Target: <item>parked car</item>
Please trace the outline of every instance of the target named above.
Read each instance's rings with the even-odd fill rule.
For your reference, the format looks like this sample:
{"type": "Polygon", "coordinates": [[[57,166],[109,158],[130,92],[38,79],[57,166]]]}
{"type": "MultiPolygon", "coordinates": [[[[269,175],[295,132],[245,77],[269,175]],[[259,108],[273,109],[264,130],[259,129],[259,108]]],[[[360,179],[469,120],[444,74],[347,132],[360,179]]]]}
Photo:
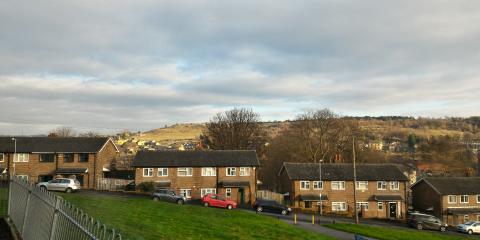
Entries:
{"type": "Polygon", "coordinates": [[[186,202],[187,199],[182,195],[180,195],[176,194],[173,190],[167,189],[156,189],[152,194],[152,199],[155,201],[163,201],[175,203],[182,205],[186,202]]]}
{"type": "Polygon", "coordinates": [[[211,207],[216,207],[225,208],[230,210],[237,207],[237,203],[234,201],[226,199],[219,195],[215,194],[206,194],[202,199],[202,204],[206,207],[213,206],[211,207]]]}
{"type": "Polygon", "coordinates": [[[253,208],[258,212],[270,212],[279,213],[283,215],[287,215],[291,213],[291,208],[288,207],[273,200],[269,200],[259,199],[254,203],[253,208]]]}
{"type": "Polygon", "coordinates": [[[81,185],[79,181],[74,179],[60,178],[56,178],[58,179],[54,179],[47,182],[41,182],[37,184],[37,186],[44,190],[53,191],[63,191],[69,193],[76,191],[81,189],[81,185]]]}
{"type": "Polygon", "coordinates": [[[126,185],[125,186],[125,191],[135,191],[136,187],[135,182],[132,182],[130,183],[126,185]]]}
{"type": "Polygon", "coordinates": [[[434,216],[426,214],[418,213],[413,213],[408,216],[407,221],[408,225],[412,227],[416,228],[419,230],[425,229],[438,230],[442,232],[444,232],[446,229],[448,225],[442,222],[441,220],[434,216]]]}
{"type": "Polygon", "coordinates": [[[471,235],[475,233],[476,233],[480,234],[480,221],[470,221],[463,224],[461,224],[457,226],[457,230],[458,232],[467,233],[471,235]]]}

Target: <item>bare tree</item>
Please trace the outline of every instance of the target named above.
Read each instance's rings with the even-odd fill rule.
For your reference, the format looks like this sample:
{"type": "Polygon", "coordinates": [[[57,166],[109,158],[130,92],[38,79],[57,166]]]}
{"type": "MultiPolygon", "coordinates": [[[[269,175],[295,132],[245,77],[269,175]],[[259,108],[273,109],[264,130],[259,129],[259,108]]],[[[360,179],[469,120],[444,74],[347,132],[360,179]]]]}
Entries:
{"type": "Polygon", "coordinates": [[[223,113],[219,113],[212,118],[209,123],[206,124],[206,129],[203,135],[205,135],[208,139],[204,142],[208,142],[210,148],[223,150],[228,149],[257,149],[265,142],[265,133],[260,122],[260,118],[259,114],[254,112],[250,109],[242,108],[236,108],[223,113]]]}
{"type": "Polygon", "coordinates": [[[71,127],[61,126],[63,127],[59,127],[50,132],[48,136],[51,137],[74,137],[76,136],[76,132],[71,127]]]}

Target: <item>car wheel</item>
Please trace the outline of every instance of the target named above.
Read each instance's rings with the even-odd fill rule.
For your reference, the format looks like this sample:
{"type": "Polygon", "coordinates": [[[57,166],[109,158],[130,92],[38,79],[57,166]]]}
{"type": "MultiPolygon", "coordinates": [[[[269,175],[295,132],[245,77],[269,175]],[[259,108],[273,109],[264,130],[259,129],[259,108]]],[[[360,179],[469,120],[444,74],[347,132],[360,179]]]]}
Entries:
{"type": "Polygon", "coordinates": [[[72,188],[68,188],[64,191],[67,193],[72,193],[72,188]]]}
{"type": "Polygon", "coordinates": [[[260,206],[258,206],[256,210],[258,211],[256,212],[262,212],[263,210],[264,209],[260,206]]]}
{"type": "Polygon", "coordinates": [[[47,190],[46,186],[41,186],[40,189],[44,191],[48,191],[47,190]]]}
{"type": "Polygon", "coordinates": [[[157,197],[153,197],[153,201],[159,201],[159,198],[157,197]]]}
{"type": "Polygon", "coordinates": [[[422,224],[417,224],[417,228],[418,230],[422,230],[423,228],[422,224]]]}
{"type": "Polygon", "coordinates": [[[232,205],[227,205],[227,209],[231,210],[233,208],[232,205]]]}
{"type": "Polygon", "coordinates": [[[287,215],[287,210],[282,210],[281,213],[283,215],[287,215]]]}
{"type": "Polygon", "coordinates": [[[447,231],[446,230],[446,228],[447,227],[444,226],[440,227],[440,231],[443,232],[447,231]]]}
{"type": "Polygon", "coordinates": [[[205,207],[209,207],[209,203],[207,202],[205,202],[204,205],[205,207]]]}
{"type": "Polygon", "coordinates": [[[177,201],[178,206],[179,205],[183,205],[184,204],[184,200],[180,199],[177,201]]]}
{"type": "Polygon", "coordinates": [[[470,231],[469,229],[467,233],[470,235],[474,234],[473,233],[473,232],[470,228],[470,231]]]}

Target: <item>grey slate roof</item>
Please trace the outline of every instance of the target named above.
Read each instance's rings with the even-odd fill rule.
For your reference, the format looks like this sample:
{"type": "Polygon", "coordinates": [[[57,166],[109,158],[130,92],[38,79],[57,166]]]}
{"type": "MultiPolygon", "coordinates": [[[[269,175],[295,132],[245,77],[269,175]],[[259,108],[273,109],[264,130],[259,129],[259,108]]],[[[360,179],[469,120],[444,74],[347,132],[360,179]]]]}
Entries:
{"type": "Polygon", "coordinates": [[[462,195],[460,194],[473,195],[480,194],[480,177],[428,177],[420,180],[412,186],[412,190],[420,181],[424,181],[431,186],[441,195],[462,195]]]}
{"type": "MultiPolygon", "coordinates": [[[[108,137],[89,138],[83,137],[70,137],[66,138],[48,137],[15,137],[17,144],[17,152],[24,153],[40,152],[61,153],[95,153],[101,150],[101,149],[109,139],[108,137]]],[[[12,141],[12,137],[0,137],[0,153],[14,153],[14,141],[12,141]]]]}
{"type": "MultiPolygon", "coordinates": [[[[303,194],[298,196],[297,199],[301,201],[319,201],[320,199],[320,195],[318,194],[303,194]]],[[[328,196],[325,194],[324,193],[321,197],[322,199],[320,200],[325,201],[329,200],[328,199],[328,196]]]]}
{"type": "Polygon", "coordinates": [[[403,199],[404,198],[400,195],[375,195],[370,199],[373,201],[402,201],[403,199]]]}
{"type": "Polygon", "coordinates": [[[57,174],[83,174],[87,172],[87,168],[59,168],[54,172],[57,174]]]}
{"type": "Polygon", "coordinates": [[[249,182],[247,181],[220,181],[219,183],[219,187],[242,187],[249,186],[249,182]]]}
{"type": "MultiPolygon", "coordinates": [[[[357,181],[375,181],[379,180],[390,181],[408,181],[408,179],[400,170],[397,166],[388,164],[357,164],[356,168],[357,170],[357,181]]],[[[290,180],[319,180],[319,164],[309,163],[292,163],[286,162],[280,171],[280,175],[284,170],[290,180]]],[[[352,164],[321,164],[322,180],[333,181],[353,181],[353,168],[352,164]]]]}
{"type": "Polygon", "coordinates": [[[131,165],[133,167],[226,167],[259,166],[260,164],[255,151],[251,150],[212,150],[208,151],[141,151],[137,153],[131,165]]]}

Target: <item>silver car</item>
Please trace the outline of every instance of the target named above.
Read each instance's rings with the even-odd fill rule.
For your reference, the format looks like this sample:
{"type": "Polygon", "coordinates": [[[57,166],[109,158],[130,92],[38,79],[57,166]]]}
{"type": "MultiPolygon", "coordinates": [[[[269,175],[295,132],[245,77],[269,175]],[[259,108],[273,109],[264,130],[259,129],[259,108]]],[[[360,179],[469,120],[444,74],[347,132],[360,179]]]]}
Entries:
{"type": "Polygon", "coordinates": [[[79,181],[78,180],[63,178],[56,178],[58,179],[51,180],[47,182],[41,182],[37,184],[37,186],[44,190],[55,191],[62,191],[68,193],[70,193],[78,190],[82,188],[79,181]]]}
{"type": "Polygon", "coordinates": [[[470,221],[463,224],[458,225],[457,227],[457,231],[460,232],[467,233],[471,235],[472,234],[476,233],[480,233],[480,221],[470,221]]]}

